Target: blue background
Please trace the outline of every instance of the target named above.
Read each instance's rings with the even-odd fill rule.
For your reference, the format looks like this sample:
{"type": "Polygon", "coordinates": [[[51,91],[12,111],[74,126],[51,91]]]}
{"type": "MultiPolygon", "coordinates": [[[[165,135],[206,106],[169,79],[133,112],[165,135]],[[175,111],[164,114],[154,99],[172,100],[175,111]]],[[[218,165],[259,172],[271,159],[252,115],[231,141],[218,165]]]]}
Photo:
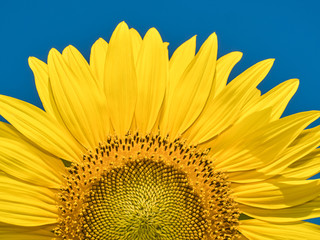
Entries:
{"type": "MultiPolygon", "coordinates": [[[[258,61],[268,58],[276,58],[275,64],[269,75],[259,87],[265,92],[283,81],[292,78],[299,78],[301,81],[299,90],[290,103],[284,115],[309,110],[320,110],[320,99],[319,95],[320,81],[320,46],[320,17],[319,13],[320,5],[318,0],[301,1],[295,0],[269,1],[214,1],[166,1],[102,1],[93,0],[89,1],[57,0],[53,1],[35,0],[16,1],[2,0],[0,4],[0,93],[18,98],[42,107],[36,91],[32,73],[28,66],[27,60],[29,56],[35,56],[45,61],[49,50],[53,47],[60,51],[69,44],[73,45],[81,51],[88,60],[91,45],[101,36],[108,41],[113,30],[119,22],[125,20],[130,27],[135,27],[143,36],[150,27],[156,27],[164,40],[170,43],[169,48],[170,53],[186,40],[197,34],[198,47],[213,32],[217,32],[219,44],[219,57],[231,51],[240,51],[245,54],[240,62],[232,72],[231,77],[235,76],[258,61]]],[[[320,219],[312,220],[320,225],[320,219]]],[[[320,124],[319,120],[311,126],[320,124]]]]}

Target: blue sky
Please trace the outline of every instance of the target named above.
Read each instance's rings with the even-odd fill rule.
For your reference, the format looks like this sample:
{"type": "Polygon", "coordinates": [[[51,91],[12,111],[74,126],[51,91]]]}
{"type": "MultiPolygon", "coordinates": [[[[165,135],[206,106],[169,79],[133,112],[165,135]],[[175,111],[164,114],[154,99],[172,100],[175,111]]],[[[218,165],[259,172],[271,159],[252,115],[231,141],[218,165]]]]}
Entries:
{"type": "MultiPolygon", "coordinates": [[[[319,1],[311,0],[303,2],[298,0],[240,1],[173,1],[108,1],[98,0],[85,1],[75,0],[63,1],[59,0],[53,1],[34,0],[26,1],[2,1],[0,7],[0,28],[1,32],[0,45],[0,87],[0,93],[22,99],[41,107],[41,103],[37,95],[31,71],[28,66],[27,60],[29,56],[35,56],[45,61],[49,50],[54,47],[60,51],[69,44],[73,45],[79,49],[88,60],[91,45],[101,36],[108,40],[115,26],[121,21],[125,20],[129,26],[137,29],[142,35],[151,27],[157,27],[164,40],[170,43],[169,48],[170,53],[182,43],[194,35],[197,35],[198,47],[213,32],[217,32],[219,44],[219,57],[231,51],[242,51],[244,55],[241,61],[232,72],[231,78],[235,76],[258,61],[268,58],[276,58],[275,64],[270,73],[259,87],[265,92],[283,81],[292,78],[300,78],[300,88],[285,111],[285,115],[308,110],[320,110],[320,99],[319,95],[320,83],[320,28],[319,1]]],[[[315,124],[320,124],[319,119],[315,124]]],[[[320,225],[320,220],[315,221],[320,225]]]]}

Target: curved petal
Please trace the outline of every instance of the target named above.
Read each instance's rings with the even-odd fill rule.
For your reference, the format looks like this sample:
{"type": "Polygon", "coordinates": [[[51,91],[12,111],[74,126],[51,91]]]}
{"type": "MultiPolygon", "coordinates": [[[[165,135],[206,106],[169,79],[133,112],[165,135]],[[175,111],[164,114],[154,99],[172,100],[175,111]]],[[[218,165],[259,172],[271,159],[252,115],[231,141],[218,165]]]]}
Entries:
{"type": "Polygon", "coordinates": [[[261,168],[257,170],[255,169],[246,171],[230,172],[228,174],[228,178],[230,182],[241,183],[259,182],[268,179],[272,179],[280,181],[295,180],[306,180],[320,172],[320,149],[315,149],[310,153],[298,160],[293,163],[280,172],[275,176],[267,172],[262,172],[261,168]]]}
{"type": "Polygon", "coordinates": [[[47,113],[60,121],[60,117],[52,95],[50,89],[51,87],[49,83],[49,77],[48,68],[47,64],[46,64],[40,60],[34,57],[29,57],[28,61],[29,65],[33,72],[34,73],[36,88],[44,108],[47,113]]]}
{"type": "Polygon", "coordinates": [[[8,138],[17,140],[21,138],[23,135],[19,132],[10,124],[4,122],[0,122],[0,137],[8,138]]]}
{"type": "Polygon", "coordinates": [[[17,99],[2,95],[0,98],[0,114],[6,119],[20,132],[31,141],[47,151],[58,157],[72,162],[80,160],[83,150],[71,135],[62,128],[60,127],[58,122],[50,117],[42,110],[30,104],[17,99]]]}
{"type": "Polygon", "coordinates": [[[274,175],[278,174],[283,171],[291,164],[300,159],[306,155],[310,153],[320,145],[320,126],[314,128],[303,131],[292,143],[275,161],[262,169],[258,170],[269,175],[274,175]]]}
{"type": "Polygon", "coordinates": [[[208,100],[207,106],[211,106],[211,101],[226,87],[228,78],[232,69],[240,60],[243,54],[240,52],[232,52],[220,57],[217,61],[216,66],[216,70],[213,82],[212,87],[208,100]]]}
{"type": "Polygon", "coordinates": [[[272,176],[262,173],[255,169],[251,169],[251,170],[242,171],[230,172],[228,174],[228,180],[233,183],[252,183],[266,180],[270,178],[272,176]]]}
{"type": "Polygon", "coordinates": [[[197,118],[199,116],[205,105],[210,92],[215,71],[217,52],[217,38],[215,34],[212,34],[205,42],[200,49],[196,56],[188,66],[179,80],[173,92],[174,96],[170,105],[166,105],[163,118],[168,120],[162,121],[161,126],[165,132],[170,134],[173,139],[183,133],[197,118]]]}
{"type": "Polygon", "coordinates": [[[50,81],[57,106],[64,123],[72,134],[84,147],[94,149],[100,142],[104,140],[109,130],[106,100],[101,88],[97,84],[94,79],[90,70],[89,66],[86,61],[78,51],[74,47],[70,46],[64,50],[65,55],[68,59],[68,66],[58,51],[52,49],[49,54],[48,62],[50,81]]]}
{"type": "Polygon", "coordinates": [[[252,113],[252,112],[263,109],[272,107],[272,111],[271,118],[272,121],[280,118],[288,103],[297,90],[299,85],[299,80],[297,79],[292,79],[284,82],[275,87],[262,96],[260,98],[254,105],[250,106],[250,108],[247,108],[242,117],[252,113]]]}
{"type": "MultiPolygon", "coordinates": [[[[3,141],[12,141],[16,142],[26,148],[31,152],[35,154],[40,158],[43,163],[47,165],[47,167],[51,169],[52,173],[56,175],[60,179],[62,174],[64,174],[66,169],[65,166],[61,160],[52,155],[47,152],[44,152],[36,146],[31,142],[11,125],[3,122],[0,122],[0,137],[6,139],[3,141]]],[[[20,173],[21,172],[17,171],[17,175],[13,175],[18,178],[19,178],[20,173]]]]}
{"type": "Polygon", "coordinates": [[[298,205],[307,202],[316,198],[320,193],[320,182],[317,180],[302,180],[300,181],[294,181],[280,182],[268,181],[256,183],[242,184],[232,184],[233,195],[236,196],[236,201],[243,204],[250,206],[268,209],[275,209],[286,208],[298,205]]]}
{"type": "Polygon", "coordinates": [[[242,109],[251,98],[256,90],[256,86],[262,81],[269,71],[273,63],[273,59],[269,59],[260,62],[245,71],[228,84],[226,88],[222,91],[220,93],[202,113],[186,134],[190,140],[192,138],[192,144],[199,144],[211,139],[225,130],[238,119],[242,109]]]}
{"type": "Polygon", "coordinates": [[[33,186],[27,183],[20,182],[4,175],[0,175],[0,221],[5,223],[23,226],[38,226],[57,223],[58,211],[56,205],[55,196],[53,192],[47,188],[37,186],[33,186]]]}
{"type": "Polygon", "coordinates": [[[62,174],[65,173],[61,171],[63,166],[62,162],[60,160],[36,150],[35,148],[32,149],[25,144],[18,141],[6,138],[0,137],[0,169],[8,174],[20,179],[28,182],[32,184],[43,186],[51,188],[60,188],[62,181],[62,174]],[[51,165],[47,164],[48,161],[52,161],[51,165]]]}
{"type": "Polygon", "coordinates": [[[306,222],[295,222],[291,224],[274,224],[262,221],[255,219],[251,219],[249,220],[245,220],[241,221],[239,227],[239,231],[249,239],[252,240],[299,240],[303,239],[314,240],[318,240],[320,235],[320,226],[318,225],[306,222]]]}
{"type": "Polygon", "coordinates": [[[285,178],[298,179],[307,179],[315,175],[320,172],[320,149],[316,149],[310,153],[297,161],[293,163],[281,172],[280,175],[281,176],[285,178]]]}
{"type": "Polygon", "coordinates": [[[169,118],[168,110],[172,104],[174,97],[174,91],[183,73],[194,57],[196,48],[196,36],[195,36],[185,42],[180,46],[176,50],[173,54],[169,62],[169,74],[166,88],[166,92],[161,115],[160,122],[160,132],[164,137],[168,133],[167,129],[169,118]]]}
{"type": "Polygon", "coordinates": [[[195,56],[196,46],[196,35],[185,42],[180,46],[175,51],[170,59],[169,64],[169,78],[168,85],[166,93],[166,96],[168,105],[171,105],[171,101],[169,99],[173,98],[174,91],[183,73],[186,69],[194,57],[195,56]]]}
{"type": "Polygon", "coordinates": [[[142,43],[142,39],[140,35],[135,29],[131,28],[129,31],[131,36],[132,42],[132,46],[134,61],[135,64],[137,61],[140,50],[140,48],[142,43]]]}
{"type": "Polygon", "coordinates": [[[123,22],[121,22],[114,31],[111,37],[106,58],[105,75],[105,93],[107,98],[107,102],[112,124],[117,134],[124,135],[129,131],[133,119],[137,96],[137,82],[133,54],[131,36],[127,25],[123,22]]]}
{"type": "Polygon", "coordinates": [[[23,227],[15,225],[6,224],[0,223],[0,235],[2,239],[11,240],[22,240],[20,239],[27,240],[51,240],[56,236],[52,233],[52,229],[54,229],[54,225],[43,226],[39,227],[23,227]]]}
{"type": "Polygon", "coordinates": [[[270,122],[271,117],[270,117],[272,109],[270,108],[254,112],[244,118],[237,121],[229,128],[221,134],[204,145],[208,148],[212,148],[211,154],[213,154],[220,149],[226,149],[236,144],[239,140],[244,139],[251,134],[253,134],[259,129],[270,122]]]}
{"type": "Polygon", "coordinates": [[[164,46],[160,35],[155,28],[151,28],[146,34],[143,40],[136,65],[137,83],[138,95],[135,113],[135,117],[138,130],[143,134],[150,133],[151,129],[152,129],[159,114],[160,108],[163,102],[167,82],[168,64],[168,51],[164,46]]]}
{"type": "Polygon", "coordinates": [[[104,78],[105,64],[107,51],[108,47],[108,44],[104,39],[100,38],[92,45],[90,56],[90,68],[92,72],[95,76],[96,81],[97,79],[98,86],[103,87],[104,82],[104,78]]]}
{"type": "Polygon", "coordinates": [[[301,132],[305,128],[312,122],[319,118],[320,113],[316,111],[311,111],[309,112],[304,112],[292,115],[270,123],[257,130],[251,134],[240,137],[236,142],[227,142],[219,147],[213,145],[211,150],[213,159],[215,157],[215,164],[217,168],[223,169],[228,172],[243,171],[253,169],[259,169],[273,162],[277,156],[285,150],[288,146],[301,132]]]}
{"type": "Polygon", "coordinates": [[[320,195],[318,197],[310,201],[303,204],[292,207],[281,209],[272,209],[274,210],[259,208],[238,203],[238,206],[241,212],[251,217],[265,221],[277,223],[283,223],[296,222],[296,221],[308,219],[320,217],[320,195]]]}

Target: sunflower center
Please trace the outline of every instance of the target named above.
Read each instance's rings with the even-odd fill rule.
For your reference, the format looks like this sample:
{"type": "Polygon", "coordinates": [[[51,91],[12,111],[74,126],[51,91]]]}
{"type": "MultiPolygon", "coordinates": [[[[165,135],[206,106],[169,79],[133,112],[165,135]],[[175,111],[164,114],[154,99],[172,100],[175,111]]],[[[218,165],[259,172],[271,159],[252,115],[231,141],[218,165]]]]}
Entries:
{"type": "Polygon", "coordinates": [[[82,163],[73,163],[69,170],[69,175],[65,176],[65,185],[60,189],[58,206],[60,215],[58,222],[58,226],[54,231],[59,239],[87,240],[100,239],[114,240],[118,239],[139,240],[175,239],[179,240],[204,239],[237,239],[238,235],[237,226],[240,213],[230,193],[230,188],[225,173],[214,170],[214,164],[207,155],[208,150],[199,150],[197,146],[190,146],[178,139],[171,141],[158,135],[154,136],[147,135],[142,137],[137,134],[129,135],[122,139],[115,136],[110,136],[94,150],[84,155],[82,163]]]}
{"type": "Polygon", "coordinates": [[[192,188],[188,185],[186,175],[170,166],[166,166],[163,162],[157,162],[147,159],[136,161],[129,162],[122,167],[114,169],[102,175],[101,179],[93,185],[87,200],[88,204],[83,213],[85,215],[83,232],[85,236],[91,239],[200,239],[204,233],[205,229],[204,209],[198,196],[192,192],[192,188]]]}

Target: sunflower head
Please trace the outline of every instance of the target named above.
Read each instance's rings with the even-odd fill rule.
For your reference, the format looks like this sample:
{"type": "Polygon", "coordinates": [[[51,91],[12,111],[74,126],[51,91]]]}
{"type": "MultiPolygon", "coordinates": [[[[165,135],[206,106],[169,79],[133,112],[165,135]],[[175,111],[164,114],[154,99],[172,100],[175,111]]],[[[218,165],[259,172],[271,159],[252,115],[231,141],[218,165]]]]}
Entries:
{"type": "Polygon", "coordinates": [[[304,112],[281,118],[283,111],[298,87],[298,79],[288,80],[262,95],[257,87],[270,70],[274,60],[268,59],[257,63],[228,83],[229,74],[243,54],[234,52],[217,59],[217,38],[215,34],[210,35],[196,54],[196,37],[182,43],[169,60],[167,46],[155,28],[150,29],[142,39],[138,32],[122,22],[117,26],[108,43],[100,38],[92,46],[89,64],[74,47],[68,46],[60,53],[54,49],[50,51],[47,64],[31,56],[29,63],[34,73],[36,85],[44,110],[22,101],[5,96],[0,96],[0,113],[12,124],[0,123],[0,187],[1,193],[0,222],[0,236],[5,239],[126,240],[161,240],[306,239],[317,239],[320,233],[320,227],[301,220],[320,216],[320,180],[306,180],[320,170],[320,127],[305,129],[320,116],[318,111],[304,112]]]}
{"type": "Polygon", "coordinates": [[[74,164],[68,169],[70,174],[66,177],[67,185],[60,194],[60,225],[55,231],[57,235],[63,238],[98,239],[117,239],[124,236],[128,239],[210,239],[217,238],[224,239],[237,237],[237,230],[239,211],[230,194],[229,183],[224,173],[213,170],[211,159],[207,156],[208,150],[201,151],[196,146],[186,145],[179,139],[171,142],[159,135],[151,136],[141,136],[137,133],[133,136],[129,134],[123,139],[114,136],[108,138],[105,144],[99,146],[94,153],[88,152],[84,157],[82,164],[74,164]]]}

